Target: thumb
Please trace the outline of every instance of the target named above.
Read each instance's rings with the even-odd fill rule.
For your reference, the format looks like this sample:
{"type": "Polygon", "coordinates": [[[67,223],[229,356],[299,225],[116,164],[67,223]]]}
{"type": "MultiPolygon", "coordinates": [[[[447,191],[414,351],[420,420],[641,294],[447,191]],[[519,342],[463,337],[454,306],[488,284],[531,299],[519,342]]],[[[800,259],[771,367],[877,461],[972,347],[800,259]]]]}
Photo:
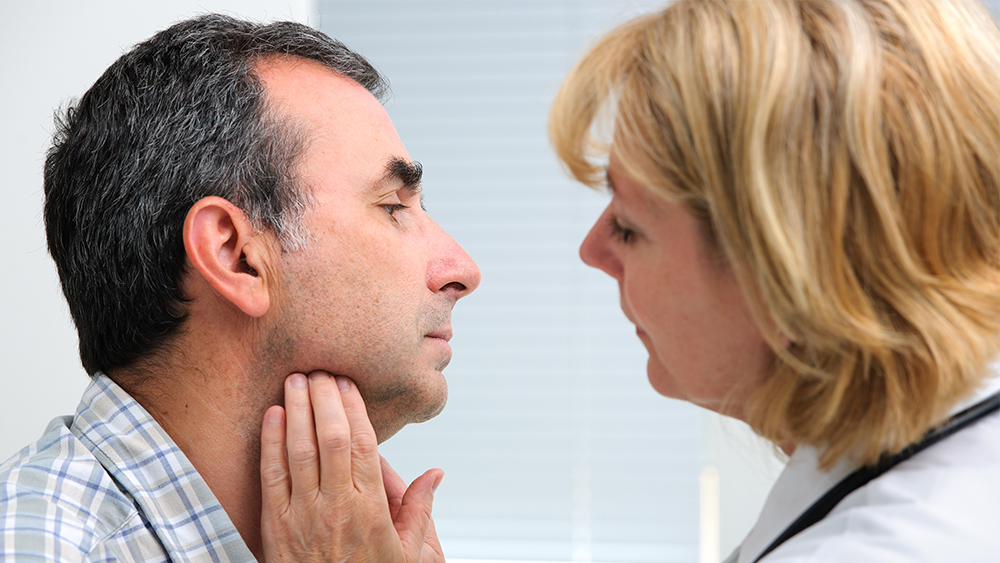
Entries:
{"type": "Polygon", "coordinates": [[[434,493],[444,476],[444,472],[439,469],[431,469],[413,481],[407,489],[402,499],[402,503],[397,514],[394,524],[404,551],[405,561],[420,561],[420,555],[431,521],[431,513],[434,493]]]}
{"type": "Polygon", "coordinates": [[[405,483],[399,475],[394,470],[384,457],[380,455],[380,461],[382,473],[382,479],[389,505],[391,518],[395,522],[402,502],[402,498],[405,493],[407,488],[405,483]]]}

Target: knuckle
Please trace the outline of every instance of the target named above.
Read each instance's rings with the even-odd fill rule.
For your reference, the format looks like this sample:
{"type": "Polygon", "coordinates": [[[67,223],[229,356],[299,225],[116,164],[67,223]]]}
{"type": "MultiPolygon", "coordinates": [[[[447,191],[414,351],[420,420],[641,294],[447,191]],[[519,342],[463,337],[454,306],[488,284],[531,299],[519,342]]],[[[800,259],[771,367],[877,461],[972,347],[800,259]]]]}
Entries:
{"type": "Polygon", "coordinates": [[[330,428],[328,432],[324,433],[320,441],[320,447],[325,451],[335,452],[347,449],[351,447],[351,437],[348,429],[338,425],[330,428]]]}
{"type": "Polygon", "coordinates": [[[360,438],[355,440],[355,441],[352,445],[353,450],[360,455],[365,456],[365,457],[378,455],[378,448],[376,440],[371,440],[367,438],[360,438]]]}
{"type": "Polygon", "coordinates": [[[313,462],[317,459],[318,455],[317,449],[311,440],[302,439],[296,440],[289,444],[288,451],[289,462],[301,464],[306,463],[313,462]]]}
{"type": "Polygon", "coordinates": [[[276,488],[286,484],[287,477],[284,471],[280,468],[266,467],[261,470],[261,480],[264,487],[269,488],[276,488]]]}

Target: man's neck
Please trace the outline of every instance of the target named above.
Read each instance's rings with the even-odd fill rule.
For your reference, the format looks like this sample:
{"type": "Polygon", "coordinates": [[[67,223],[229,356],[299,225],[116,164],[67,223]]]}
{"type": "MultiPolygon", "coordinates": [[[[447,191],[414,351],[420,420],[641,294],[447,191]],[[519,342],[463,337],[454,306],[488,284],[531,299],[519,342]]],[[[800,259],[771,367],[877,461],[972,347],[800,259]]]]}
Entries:
{"type": "Polygon", "coordinates": [[[215,349],[211,359],[198,359],[185,354],[184,363],[160,362],[154,375],[144,370],[142,387],[129,386],[129,374],[125,370],[110,375],[149,412],[184,453],[215,495],[251,551],[259,559],[262,554],[260,532],[261,496],[259,467],[260,459],[260,431],[263,414],[270,405],[281,404],[282,377],[270,377],[257,373],[248,373],[243,364],[249,356],[240,351],[215,349]]]}

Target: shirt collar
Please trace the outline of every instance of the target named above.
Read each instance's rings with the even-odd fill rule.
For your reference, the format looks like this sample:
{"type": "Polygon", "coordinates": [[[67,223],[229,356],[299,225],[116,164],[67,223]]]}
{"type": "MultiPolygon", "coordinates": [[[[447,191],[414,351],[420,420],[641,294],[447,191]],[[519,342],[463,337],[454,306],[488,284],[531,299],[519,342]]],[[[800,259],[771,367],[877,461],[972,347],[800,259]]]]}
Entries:
{"type": "Polygon", "coordinates": [[[133,498],[149,527],[153,530],[166,551],[174,561],[254,561],[253,557],[221,505],[191,463],[162,428],[145,409],[107,376],[97,373],[84,394],[73,421],[72,431],[87,446],[125,493],[133,498]]]}
{"type": "MultiPolygon", "coordinates": [[[[819,453],[816,449],[808,446],[799,446],[792,455],[768,496],[758,520],[739,549],[738,563],[751,563],[803,512],[830,489],[860,466],[856,463],[843,459],[828,471],[821,470],[818,463],[819,453]]],[[[956,404],[951,410],[949,416],[958,413],[1000,390],[1000,358],[989,367],[992,373],[970,397],[956,404]]]]}

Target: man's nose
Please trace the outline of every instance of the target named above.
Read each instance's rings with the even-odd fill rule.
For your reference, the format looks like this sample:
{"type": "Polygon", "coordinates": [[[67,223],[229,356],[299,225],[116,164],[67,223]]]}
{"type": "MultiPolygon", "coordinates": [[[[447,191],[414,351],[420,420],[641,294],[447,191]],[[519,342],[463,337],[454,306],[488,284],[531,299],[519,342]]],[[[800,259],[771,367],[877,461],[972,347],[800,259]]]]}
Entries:
{"type": "Polygon", "coordinates": [[[609,226],[610,218],[610,205],[596,221],[581,244],[579,252],[582,261],[589,266],[599,269],[621,282],[622,276],[622,266],[619,259],[610,247],[610,230],[609,226]]]}
{"type": "Polygon", "coordinates": [[[428,287],[435,292],[445,292],[457,300],[471,293],[479,286],[481,279],[481,272],[476,264],[460,245],[435,223],[433,227],[437,230],[435,258],[428,271],[428,287]]]}

